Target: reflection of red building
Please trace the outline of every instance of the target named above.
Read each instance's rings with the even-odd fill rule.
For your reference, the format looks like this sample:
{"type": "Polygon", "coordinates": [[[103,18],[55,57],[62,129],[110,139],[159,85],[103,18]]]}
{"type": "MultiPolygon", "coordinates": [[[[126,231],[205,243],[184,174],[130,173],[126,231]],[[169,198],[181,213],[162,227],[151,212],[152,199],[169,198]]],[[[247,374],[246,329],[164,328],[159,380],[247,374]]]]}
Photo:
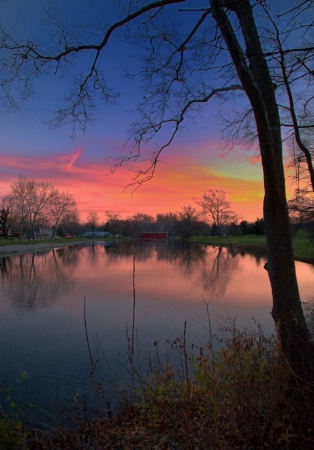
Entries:
{"type": "Polygon", "coordinates": [[[139,238],[142,240],[154,240],[152,241],[160,240],[164,240],[168,237],[168,233],[166,232],[141,232],[143,233],[139,233],[139,238]]]}

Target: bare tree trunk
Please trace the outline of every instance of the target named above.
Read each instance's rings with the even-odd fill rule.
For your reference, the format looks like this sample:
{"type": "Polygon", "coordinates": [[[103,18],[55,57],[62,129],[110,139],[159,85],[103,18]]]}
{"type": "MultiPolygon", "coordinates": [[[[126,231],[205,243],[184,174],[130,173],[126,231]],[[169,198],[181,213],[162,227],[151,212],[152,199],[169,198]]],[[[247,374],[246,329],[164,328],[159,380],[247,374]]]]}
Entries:
{"type": "Polygon", "coordinates": [[[274,319],[284,354],[295,374],[303,379],[313,380],[313,370],[314,350],[306,324],[301,304],[296,275],[285,189],[285,182],[282,155],[282,146],[279,114],[273,85],[265,58],[263,54],[252,11],[252,7],[249,0],[232,1],[210,0],[214,17],[226,43],[237,71],[238,76],[253,108],[258,134],[263,168],[265,197],[264,198],[264,217],[268,249],[268,256],[267,269],[272,289],[273,303],[272,315],[274,319]],[[237,15],[243,35],[246,47],[245,54],[242,50],[226,13],[224,6],[237,15]]]}

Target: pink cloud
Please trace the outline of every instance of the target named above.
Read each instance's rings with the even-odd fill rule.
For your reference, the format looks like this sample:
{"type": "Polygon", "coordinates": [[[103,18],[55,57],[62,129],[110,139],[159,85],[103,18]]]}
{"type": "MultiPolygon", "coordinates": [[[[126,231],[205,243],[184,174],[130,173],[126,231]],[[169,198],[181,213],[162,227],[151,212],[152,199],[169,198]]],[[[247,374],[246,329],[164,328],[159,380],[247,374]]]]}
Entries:
{"type": "Polygon", "coordinates": [[[139,212],[153,214],[178,211],[183,204],[194,203],[195,199],[200,197],[206,190],[217,187],[225,190],[233,208],[247,219],[254,220],[257,216],[261,217],[261,198],[262,188],[260,180],[256,181],[234,179],[229,176],[224,176],[215,169],[199,161],[197,155],[185,152],[178,155],[177,152],[164,154],[161,161],[157,166],[154,178],[136,190],[131,186],[127,188],[134,173],[127,167],[121,167],[114,173],[110,175],[111,163],[104,158],[96,161],[88,158],[88,154],[81,146],[71,151],[58,155],[31,156],[14,156],[4,153],[0,156],[2,160],[0,191],[0,196],[7,194],[12,183],[16,181],[19,175],[40,180],[52,182],[59,190],[71,193],[75,198],[84,220],[90,210],[96,210],[102,218],[103,211],[110,210],[119,212],[124,216],[129,216],[139,212]]]}
{"type": "Polygon", "coordinates": [[[249,157],[247,160],[253,165],[259,164],[261,163],[261,159],[260,155],[256,155],[249,157]]]}

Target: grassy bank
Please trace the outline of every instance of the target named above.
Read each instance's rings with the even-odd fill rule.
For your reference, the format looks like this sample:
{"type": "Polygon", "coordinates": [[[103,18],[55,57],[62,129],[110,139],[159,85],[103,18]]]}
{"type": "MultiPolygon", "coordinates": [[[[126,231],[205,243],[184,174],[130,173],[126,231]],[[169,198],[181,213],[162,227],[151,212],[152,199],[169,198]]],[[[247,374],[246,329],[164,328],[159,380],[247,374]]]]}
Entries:
{"type": "Polygon", "coordinates": [[[54,239],[46,238],[48,239],[30,240],[25,239],[19,240],[18,238],[14,237],[8,237],[7,239],[1,238],[0,241],[0,247],[2,247],[14,245],[18,246],[27,245],[33,245],[35,246],[39,244],[53,244],[57,246],[59,244],[74,243],[78,243],[84,241],[91,241],[91,239],[85,238],[62,238],[54,239]]]}
{"type": "MultiPolygon", "coordinates": [[[[253,253],[266,256],[267,251],[266,244],[266,236],[259,236],[247,235],[245,236],[227,236],[223,237],[213,236],[209,236],[205,238],[194,238],[192,241],[211,245],[227,247],[235,250],[253,252],[253,253]]],[[[293,249],[296,260],[314,264],[314,239],[305,230],[301,230],[293,236],[293,249]]]]}
{"type": "MultiPolygon", "coordinates": [[[[265,256],[267,252],[266,245],[266,236],[244,235],[246,236],[228,236],[222,237],[214,236],[210,236],[203,238],[195,238],[188,240],[191,242],[196,242],[210,245],[227,247],[235,250],[236,251],[246,251],[265,256]]],[[[293,237],[293,247],[295,258],[296,260],[314,264],[314,238],[304,230],[299,230],[293,237]]],[[[86,241],[86,242],[90,242],[91,240],[87,238],[75,238],[45,239],[33,241],[25,240],[19,240],[16,238],[9,238],[7,239],[0,239],[0,247],[13,245],[20,246],[25,245],[52,244],[56,246],[58,245],[73,244],[86,241]]]]}
{"type": "Polygon", "coordinates": [[[230,327],[223,342],[218,342],[220,350],[214,350],[211,339],[203,346],[186,347],[184,336],[176,341],[176,347],[181,356],[181,366],[174,368],[169,364],[152,363],[151,372],[138,385],[132,396],[126,397],[116,414],[107,415],[98,410],[91,421],[86,420],[83,405],[81,413],[77,410],[71,415],[76,425],[70,430],[61,424],[53,428],[24,430],[20,423],[1,422],[0,430],[0,449],[50,450],[55,449],[92,449],[96,450],[117,449],[195,450],[280,449],[306,450],[313,447],[313,410],[308,387],[295,380],[291,389],[291,374],[280,353],[275,338],[266,338],[259,327],[255,333],[240,332],[230,327]]]}

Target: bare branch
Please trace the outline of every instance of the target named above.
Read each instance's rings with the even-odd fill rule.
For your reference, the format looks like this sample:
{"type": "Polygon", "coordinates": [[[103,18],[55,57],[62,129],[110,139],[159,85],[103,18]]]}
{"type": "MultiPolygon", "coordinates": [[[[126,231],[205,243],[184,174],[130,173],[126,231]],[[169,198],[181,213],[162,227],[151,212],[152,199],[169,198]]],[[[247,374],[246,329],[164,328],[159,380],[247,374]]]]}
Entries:
{"type": "Polygon", "coordinates": [[[56,21],[60,33],[59,44],[63,41],[64,49],[56,53],[52,51],[42,52],[33,41],[20,42],[14,38],[14,34],[8,32],[0,26],[0,51],[4,52],[4,57],[1,58],[1,68],[5,78],[2,82],[2,87],[6,87],[5,99],[8,105],[14,106],[15,102],[13,92],[13,85],[17,84],[23,91],[23,96],[27,97],[31,91],[31,81],[34,76],[38,76],[48,64],[56,63],[54,73],[58,72],[61,61],[67,61],[70,56],[80,54],[87,51],[95,53],[88,70],[86,74],[76,75],[73,81],[73,88],[70,94],[63,99],[63,106],[59,106],[56,119],[51,124],[56,126],[69,118],[73,119],[74,129],[77,124],[84,130],[89,119],[90,114],[95,108],[96,99],[99,94],[101,99],[110,102],[114,101],[118,94],[113,92],[106,84],[103,74],[97,67],[100,54],[107,45],[113,33],[120,28],[151,11],[156,10],[155,15],[166,6],[178,3],[182,3],[187,0],[163,0],[153,2],[144,6],[108,27],[99,43],[74,44],[66,39],[63,27],[56,21]]]}
{"type": "Polygon", "coordinates": [[[235,85],[214,89],[207,95],[201,98],[195,98],[188,101],[182,108],[176,117],[165,119],[155,123],[151,122],[151,118],[146,117],[146,124],[136,122],[136,129],[134,130],[134,134],[136,145],[136,152],[126,156],[115,159],[113,170],[114,172],[126,162],[134,161],[138,160],[141,155],[141,146],[144,141],[150,140],[161,131],[164,126],[169,125],[174,125],[169,137],[164,144],[159,147],[154,151],[149,165],[144,169],[138,170],[127,187],[135,187],[134,190],[135,190],[144,183],[152,179],[155,173],[155,171],[161,155],[164,150],[171,145],[176,136],[180,130],[183,122],[186,118],[189,112],[199,105],[207,103],[210,99],[222,93],[233,91],[243,91],[242,85],[235,85]]]}

